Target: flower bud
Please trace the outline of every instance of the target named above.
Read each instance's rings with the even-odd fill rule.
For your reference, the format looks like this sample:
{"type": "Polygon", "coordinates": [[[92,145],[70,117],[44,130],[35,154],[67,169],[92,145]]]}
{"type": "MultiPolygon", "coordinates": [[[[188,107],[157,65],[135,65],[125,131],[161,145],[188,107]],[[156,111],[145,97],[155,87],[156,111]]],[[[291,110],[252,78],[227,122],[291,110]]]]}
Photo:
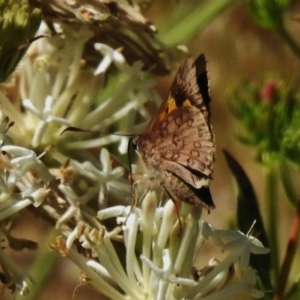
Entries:
{"type": "Polygon", "coordinates": [[[261,98],[262,102],[268,103],[272,103],[277,102],[278,98],[278,82],[275,80],[271,78],[267,80],[261,90],[261,98]]]}

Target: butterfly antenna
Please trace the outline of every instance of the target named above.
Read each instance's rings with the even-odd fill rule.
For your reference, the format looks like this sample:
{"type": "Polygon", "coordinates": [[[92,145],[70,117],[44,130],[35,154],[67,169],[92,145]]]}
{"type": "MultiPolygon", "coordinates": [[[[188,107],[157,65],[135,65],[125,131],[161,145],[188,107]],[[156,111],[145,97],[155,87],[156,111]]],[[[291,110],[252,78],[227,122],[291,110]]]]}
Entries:
{"type": "Polygon", "coordinates": [[[128,156],[129,170],[129,174],[130,180],[131,190],[133,186],[132,166],[131,161],[131,151],[133,147],[132,148],[133,142],[133,137],[131,137],[130,139],[129,137],[128,145],[127,154],[128,152],[128,156]]]}
{"type": "Polygon", "coordinates": [[[133,147],[133,137],[131,137],[128,142],[128,147],[127,151],[128,155],[129,171],[129,175],[130,185],[131,193],[133,201],[131,201],[131,209],[129,214],[133,212],[133,210],[135,203],[134,186],[133,176],[132,169],[131,155],[133,147]]]}
{"type": "Polygon", "coordinates": [[[97,133],[103,135],[114,135],[118,136],[131,137],[132,140],[135,135],[134,134],[130,134],[116,133],[107,132],[103,131],[91,130],[81,128],[72,126],[70,126],[66,128],[59,134],[61,135],[68,131],[75,132],[95,133],[97,133]]]}

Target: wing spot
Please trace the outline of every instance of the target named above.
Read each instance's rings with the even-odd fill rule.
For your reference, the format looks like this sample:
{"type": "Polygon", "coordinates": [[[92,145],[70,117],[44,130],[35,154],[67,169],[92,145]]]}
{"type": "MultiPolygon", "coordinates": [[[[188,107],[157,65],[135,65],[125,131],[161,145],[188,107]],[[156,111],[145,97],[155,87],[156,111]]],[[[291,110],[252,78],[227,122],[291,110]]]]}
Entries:
{"type": "Polygon", "coordinates": [[[199,157],[199,151],[197,150],[191,150],[190,153],[191,156],[194,157],[199,157]]]}
{"type": "Polygon", "coordinates": [[[186,113],[182,115],[182,123],[187,123],[185,122],[192,121],[193,123],[193,118],[190,118],[188,115],[188,113],[186,113]]]}
{"type": "Polygon", "coordinates": [[[180,142],[180,138],[179,135],[175,134],[174,133],[172,141],[174,145],[175,144],[177,147],[180,142]]]}
{"type": "Polygon", "coordinates": [[[182,115],[180,115],[175,118],[175,123],[178,127],[182,125],[183,123],[182,115]]]}
{"type": "Polygon", "coordinates": [[[161,130],[163,130],[167,128],[169,123],[166,119],[165,121],[162,122],[160,126],[161,130]]]}
{"type": "Polygon", "coordinates": [[[203,122],[203,124],[202,122],[200,126],[199,124],[197,128],[198,130],[198,134],[199,136],[201,135],[202,137],[202,134],[207,132],[208,131],[208,127],[206,123],[203,122]]]}
{"type": "Polygon", "coordinates": [[[171,160],[173,161],[177,161],[180,155],[178,154],[180,153],[173,153],[171,160]]]}
{"type": "Polygon", "coordinates": [[[162,131],[161,132],[163,136],[165,136],[169,134],[169,129],[167,128],[162,128],[162,131]]]}
{"type": "Polygon", "coordinates": [[[193,144],[194,147],[197,148],[201,148],[201,143],[199,141],[195,141],[193,144]]]}
{"type": "Polygon", "coordinates": [[[194,122],[194,119],[192,118],[191,118],[187,119],[186,123],[187,121],[187,125],[188,127],[192,127],[192,126],[194,122]]]}

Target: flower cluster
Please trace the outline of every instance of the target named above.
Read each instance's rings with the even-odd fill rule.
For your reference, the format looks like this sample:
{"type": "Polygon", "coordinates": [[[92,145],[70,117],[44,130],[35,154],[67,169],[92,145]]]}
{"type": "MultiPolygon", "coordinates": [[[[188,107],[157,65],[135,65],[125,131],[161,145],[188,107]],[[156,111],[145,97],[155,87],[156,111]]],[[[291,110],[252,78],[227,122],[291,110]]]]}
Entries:
{"type": "Polygon", "coordinates": [[[109,231],[99,223],[99,229],[77,225],[65,240],[58,238],[56,244],[51,247],[63,255],[69,257],[84,272],[86,281],[102,293],[111,299],[208,299],[227,299],[242,292],[247,293],[256,298],[262,297],[263,293],[255,288],[256,282],[255,272],[249,265],[250,254],[264,254],[269,252],[256,238],[236,231],[217,230],[207,223],[200,220],[201,214],[201,209],[196,209],[183,203],[180,215],[180,222],[177,218],[175,205],[170,199],[163,207],[157,207],[157,198],[155,192],[149,192],[143,200],[141,208],[120,205],[100,210],[97,216],[98,220],[103,221],[109,218],[116,218],[118,226],[109,231]],[[201,254],[203,244],[212,242],[228,255],[221,261],[211,258],[207,266],[198,271],[192,267],[198,253],[201,254]],[[72,246],[78,240],[82,247],[91,251],[91,256],[95,259],[87,259],[77,254],[72,246]],[[238,283],[228,284],[233,276],[235,268],[239,270],[242,277],[238,283]],[[123,244],[125,248],[125,257],[118,255],[118,244],[123,244]]]}
{"type": "MultiPolygon", "coordinates": [[[[99,43],[94,46],[103,56],[96,68],[85,67],[80,60],[85,41],[91,37],[91,32],[83,27],[78,33],[61,27],[64,34],[35,42],[22,62],[22,67],[12,80],[8,89],[0,91],[1,114],[0,118],[1,160],[0,189],[1,187],[0,218],[4,226],[8,226],[10,218],[32,204],[41,211],[36,214],[47,215],[56,222],[56,226],[66,233],[71,230],[70,224],[83,215],[88,223],[93,224],[94,220],[90,210],[107,207],[107,202],[129,203],[130,198],[128,181],[124,175],[124,166],[104,148],[99,154],[100,160],[87,149],[119,143],[118,153],[126,153],[128,138],[120,135],[110,135],[111,125],[116,130],[120,127],[124,131],[135,132],[135,115],[139,114],[147,118],[149,112],[144,108],[144,104],[149,98],[158,99],[150,89],[153,84],[152,80],[146,78],[139,62],[129,67],[120,51],[99,43]],[[60,134],[65,127],[71,124],[90,129],[108,132],[99,138],[95,134],[85,140],[70,133],[60,134]],[[114,86],[114,91],[104,85],[112,65],[119,69],[119,74],[110,77],[110,84],[114,86]],[[22,111],[10,99],[9,90],[14,92],[13,98],[19,97],[22,105],[22,111]]],[[[5,267],[9,261],[7,257],[0,261],[4,271],[3,276],[10,280],[2,280],[9,286],[14,285],[13,289],[23,294],[28,290],[19,281],[20,275],[15,276],[12,268],[5,267]]],[[[20,243],[26,248],[29,241],[24,240],[20,243]]],[[[7,238],[11,238],[8,231],[2,231],[7,238]]]]}

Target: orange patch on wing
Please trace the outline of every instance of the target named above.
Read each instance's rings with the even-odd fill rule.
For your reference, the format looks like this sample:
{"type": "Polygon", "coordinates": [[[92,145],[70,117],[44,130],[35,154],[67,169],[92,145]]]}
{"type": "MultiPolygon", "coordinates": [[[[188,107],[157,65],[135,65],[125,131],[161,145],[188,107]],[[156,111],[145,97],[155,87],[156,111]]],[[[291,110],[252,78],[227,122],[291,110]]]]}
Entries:
{"type": "Polygon", "coordinates": [[[173,97],[169,97],[165,103],[164,110],[159,114],[158,118],[159,120],[163,120],[166,116],[174,110],[178,109],[177,108],[176,102],[174,98],[173,97]]]}
{"type": "Polygon", "coordinates": [[[189,99],[187,99],[183,102],[183,106],[192,106],[192,105],[189,99]]]}
{"type": "MultiPolygon", "coordinates": [[[[174,98],[170,96],[169,97],[165,103],[164,110],[159,114],[158,119],[161,120],[162,120],[169,114],[173,111],[177,109],[178,107],[174,98]]],[[[182,107],[183,106],[192,106],[190,101],[187,98],[183,103],[182,107]]]]}

